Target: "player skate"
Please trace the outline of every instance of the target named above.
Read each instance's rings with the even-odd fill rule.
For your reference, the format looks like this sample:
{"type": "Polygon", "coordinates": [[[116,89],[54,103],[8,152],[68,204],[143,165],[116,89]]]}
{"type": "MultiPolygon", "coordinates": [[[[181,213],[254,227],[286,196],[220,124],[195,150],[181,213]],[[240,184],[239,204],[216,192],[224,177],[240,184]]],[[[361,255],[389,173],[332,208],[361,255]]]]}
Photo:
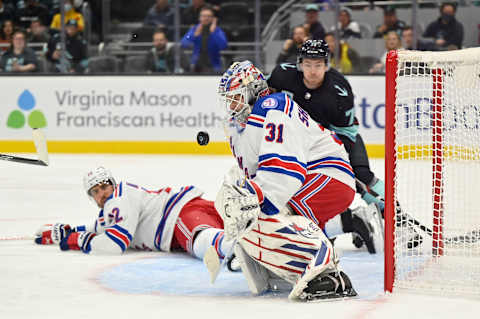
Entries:
{"type": "Polygon", "coordinates": [[[407,248],[410,249],[418,247],[423,241],[423,237],[419,234],[417,232],[414,227],[412,220],[410,219],[408,215],[403,213],[400,205],[397,201],[396,206],[396,227],[398,232],[396,236],[400,239],[400,243],[405,243],[407,248]]]}
{"type": "Polygon", "coordinates": [[[373,203],[365,207],[358,207],[352,211],[352,232],[353,242],[356,247],[359,248],[365,243],[368,251],[372,254],[382,252],[384,243],[384,228],[380,210],[378,206],[373,203]]]}

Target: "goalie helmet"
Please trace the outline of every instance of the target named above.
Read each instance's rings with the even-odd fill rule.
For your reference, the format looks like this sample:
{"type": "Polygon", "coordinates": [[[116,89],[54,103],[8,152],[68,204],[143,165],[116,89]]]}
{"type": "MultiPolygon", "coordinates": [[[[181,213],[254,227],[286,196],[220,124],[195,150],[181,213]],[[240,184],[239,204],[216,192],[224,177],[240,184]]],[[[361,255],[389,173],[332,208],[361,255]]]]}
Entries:
{"type": "Polygon", "coordinates": [[[90,171],[86,173],[83,179],[84,188],[88,196],[91,197],[90,190],[95,186],[99,184],[111,184],[115,190],[117,184],[113,176],[109,170],[101,166],[95,169],[90,171]]]}
{"type": "Polygon", "coordinates": [[[324,59],[327,66],[328,66],[329,52],[329,48],[327,44],[324,40],[306,40],[298,50],[297,57],[297,67],[301,70],[301,64],[305,58],[312,59],[324,59]]]}
{"type": "Polygon", "coordinates": [[[249,115],[254,104],[259,98],[268,95],[269,91],[267,82],[262,72],[249,61],[247,61],[233,63],[222,76],[217,93],[219,93],[220,105],[225,108],[229,119],[233,118],[239,123],[244,124],[249,115]]]}

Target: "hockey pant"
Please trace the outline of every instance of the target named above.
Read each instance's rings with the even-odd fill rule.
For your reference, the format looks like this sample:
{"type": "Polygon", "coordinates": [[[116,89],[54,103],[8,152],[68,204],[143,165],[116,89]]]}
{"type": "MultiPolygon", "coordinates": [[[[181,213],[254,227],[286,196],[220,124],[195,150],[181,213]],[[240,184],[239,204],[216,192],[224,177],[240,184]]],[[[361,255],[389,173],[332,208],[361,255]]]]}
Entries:
{"type": "Polygon", "coordinates": [[[199,232],[208,228],[223,229],[223,220],[215,209],[213,201],[209,201],[201,198],[195,198],[186,204],[182,209],[177,220],[174,230],[174,235],[171,247],[173,249],[180,248],[192,255],[193,255],[193,246],[195,237],[199,232]]]}
{"type": "Polygon", "coordinates": [[[346,210],[352,202],[355,195],[355,191],[347,185],[335,179],[323,174],[309,174],[306,179],[302,187],[292,198],[288,203],[294,212],[307,218],[315,222],[319,227],[323,229],[327,221],[346,210]]]}

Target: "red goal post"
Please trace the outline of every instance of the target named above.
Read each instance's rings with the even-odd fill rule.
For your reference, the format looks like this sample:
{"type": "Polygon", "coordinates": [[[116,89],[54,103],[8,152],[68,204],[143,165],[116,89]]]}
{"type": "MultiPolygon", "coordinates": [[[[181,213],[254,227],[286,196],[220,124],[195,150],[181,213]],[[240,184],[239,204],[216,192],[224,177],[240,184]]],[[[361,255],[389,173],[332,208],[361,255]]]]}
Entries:
{"type": "Polygon", "coordinates": [[[480,209],[477,208],[480,196],[480,48],[445,52],[392,51],[387,55],[386,70],[385,198],[385,290],[391,292],[398,289],[405,290],[480,296],[480,209]],[[424,238],[422,244],[414,248],[409,247],[413,229],[424,238]]]}

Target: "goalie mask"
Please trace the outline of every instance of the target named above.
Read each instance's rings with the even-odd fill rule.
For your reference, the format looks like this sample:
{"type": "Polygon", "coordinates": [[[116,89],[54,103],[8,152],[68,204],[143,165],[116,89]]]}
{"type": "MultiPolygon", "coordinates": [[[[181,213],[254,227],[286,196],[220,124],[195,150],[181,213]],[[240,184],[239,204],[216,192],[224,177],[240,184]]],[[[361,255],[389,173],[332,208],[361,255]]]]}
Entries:
{"type": "Polygon", "coordinates": [[[223,75],[220,81],[218,91],[221,107],[225,108],[229,120],[233,118],[240,124],[245,124],[255,102],[261,97],[268,95],[269,92],[267,83],[265,78],[261,71],[253,65],[250,61],[234,62],[223,75]]]}
{"type": "Polygon", "coordinates": [[[111,184],[115,190],[117,184],[114,178],[109,170],[101,166],[95,169],[90,171],[86,173],[83,179],[84,188],[89,198],[92,198],[90,191],[94,186],[101,184],[111,184]]]}
{"type": "Polygon", "coordinates": [[[322,59],[325,61],[325,65],[328,66],[329,54],[329,48],[327,44],[324,40],[306,40],[298,50],[297,57],[297,66],[298,70],[302,71],[301,64],[305,58],[310,59],[322,59]]]}

